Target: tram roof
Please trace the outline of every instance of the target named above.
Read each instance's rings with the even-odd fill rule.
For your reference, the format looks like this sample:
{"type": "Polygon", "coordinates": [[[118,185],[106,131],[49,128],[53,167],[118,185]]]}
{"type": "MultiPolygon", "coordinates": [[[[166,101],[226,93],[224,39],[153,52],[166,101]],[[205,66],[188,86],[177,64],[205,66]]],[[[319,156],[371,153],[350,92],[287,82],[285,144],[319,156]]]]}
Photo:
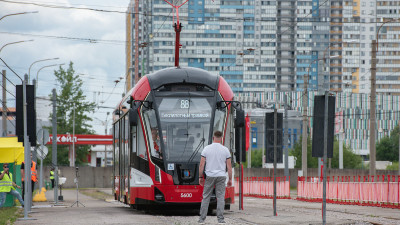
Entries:
{"type": "Polygon", "coordinates": [[[151,89],[156,89],[166,84],[183,83],[188,83],[201,84],[205,85],[214,90],[218,89],[219,75],[212,74],[205,70],[197,68],[189,67],[172,67],[170,68],[163,69],[147,75],[151,89]]]}

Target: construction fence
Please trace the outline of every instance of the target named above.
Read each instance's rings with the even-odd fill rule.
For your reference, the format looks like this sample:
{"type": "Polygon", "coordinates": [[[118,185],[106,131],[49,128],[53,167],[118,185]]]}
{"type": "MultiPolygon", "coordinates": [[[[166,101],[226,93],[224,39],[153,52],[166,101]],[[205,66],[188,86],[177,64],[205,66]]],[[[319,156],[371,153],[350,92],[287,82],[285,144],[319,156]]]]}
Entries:
{"type": "MultiPolygon", "coordinates": [[[[327,203],[342,204],[351,205],[372,206],[394,208],[400,208],[399,203],[400,195],[400,176],[390,175],[379,175],[375,176],[347,176],[327,177],[326,195],[327,203]]],[[[316,177],[298,177],[297,200],[313,202],[321,202],[323,195],[323,182],[322,178],[316,177]]]]}
{"type": "MultiPolygon", "coordinates": [[[[273,198],[274,194],[273,183],[273,177],[244,177],[243,180],[243,195],[248,196],[264,198],[273,198]]],[[[290,177],[287,181],[286,177],[276,177],[276,192],[277,198],[284,199],[290,199],[290,185],[289,183],[290,177]]],[[[235,194],[238,195],[239,193],[239,179],[236,177],[234,186],[235,188],[235,194]]]]}

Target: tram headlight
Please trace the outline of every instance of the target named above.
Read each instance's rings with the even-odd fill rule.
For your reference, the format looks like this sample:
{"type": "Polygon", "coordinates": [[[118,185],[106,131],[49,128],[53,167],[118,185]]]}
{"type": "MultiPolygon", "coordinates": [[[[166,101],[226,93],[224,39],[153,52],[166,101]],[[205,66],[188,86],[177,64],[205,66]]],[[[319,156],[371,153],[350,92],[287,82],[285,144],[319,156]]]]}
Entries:
{"type": "Polygon", "coordinates": [[[161,182],[161,177],[160,168],[157,166],[155,166],[155,181],[162,183],[161,182]]]}

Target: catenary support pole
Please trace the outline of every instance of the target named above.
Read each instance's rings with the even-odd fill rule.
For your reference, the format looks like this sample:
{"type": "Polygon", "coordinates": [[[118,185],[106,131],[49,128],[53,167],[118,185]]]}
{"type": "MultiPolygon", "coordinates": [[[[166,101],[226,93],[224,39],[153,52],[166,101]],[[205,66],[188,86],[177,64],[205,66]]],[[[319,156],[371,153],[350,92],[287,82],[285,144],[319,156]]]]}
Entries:
{"type": "Polygon", "coordinates": [[[326,174],[327,168],[327,155],[328,135],[328,91],[325,91],[325,100],[324,119],[325,117],[324,124],[324,143],[323,162],[323,208],[323,225],[327,224],[326,223],[326,190],[327,172],[326,174]]]}
{"type": "Polygon", "coordinates": [[[307,180],[307,149],[308,129],[307,130],[308,124],[307,111],[308,103],[307,105],[308,100],[308,96],[307,85],[308,82],[305,78],[304,87],[304,92],[302,98],[303,117],[302,130],[302,169],[303,175],[307,180]]]}
{"type": "Polygon", "coordinates": [[[26,86],[28,77],[26,74],[23,81],[23,115],[24,137],[24,170],[24,205],[25,203],[24,212],[24,218],[27,218],[27,214],[30,210],[32,196],[31,189],[31,159],[30,154],[31,154],[29,141],[29,137],[27,134],[27,111],[26,90],[26,86]]]}
{"type": "Polygon", "coordinates": [[[52,89],[52,102],[53,106],[52,123],[52,165],[54,168],[54,180],[55,178],[54,187],[54,199],[56,206],[58,203],[58,175],[57,156],[57,115],[56,106],[57,108],[56,99],[56,89],[52,89]]]}
{"type": "Polygon", "coordinates": [[[285,93],[284,98],[284,107],[285,111],[284,136],[283,146],[285,150],[285,163],[284,176],[286,177],[286,181],[289,181],[289,171],[288,164],[289,156],[288,158],[289,146],[289,142],[288,136],[289,138],[288,127],[288,107],[287,100],[287,96],[285,93]]]}
{"type": "Polygon", "coordinates": [[[341,129],[339,132],[339,169],[343,169],[343,133],[341,129]]]}
{"type": "Polygon", "coordinates": [[[369,135],[370,141],[370,163],[369,174],[372,176],[376,175],[376,138],[375,134],[376,130],[376,48],[377,50],[376,40],[372,40],[372,44],[371,75],[371,86],[370,107],[370,137],[369,135]]]}
{"type": "Polygon", "coordinates": [[[2,94],[3,99],[2,102],[2,136],[5,137],[6,137],[8,133],[7,128],[7,104],[6,87],[6,70],[2,70],[2,87],[3,85],[2,94]]]}
{"type": "Polygon", "coordinates": [[[274,160],[273,165],[274,169],[273,170],[273,180],[274,178],[273,185],[274,198],[273,201],[273,215],[276,216],[277,216],[276,207],[276,181],[277,159],[277,110],[278,109],[274,108],[274,160]]]}

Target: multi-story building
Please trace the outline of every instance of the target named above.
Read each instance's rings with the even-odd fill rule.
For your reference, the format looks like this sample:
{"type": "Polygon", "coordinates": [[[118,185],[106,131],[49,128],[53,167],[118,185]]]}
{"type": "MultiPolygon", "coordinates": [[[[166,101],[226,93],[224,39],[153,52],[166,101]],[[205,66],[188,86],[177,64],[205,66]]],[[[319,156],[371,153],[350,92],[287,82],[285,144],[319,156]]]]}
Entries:
{"type": "MultiPolygon", "coordinates": [[[[304,80],[308,81],[308,90],[322,90],[329,89],[335,92],[369,93],[370,87],[371,51],[371,41],[376,39],[376,28],[384,21],[400,18],[400,1],[356,0],[247,0],[240,1],[226,0],[197,0],[188,2],[179,9],[180,22],[184,25],[181,34],[180,65],[200,67],[214,73],[224,76],[235,92],[249,92],[254,93],[270,91],[300,91],[304,89],[304,80]]],[[[129,5],[127,16],[126,74],[130,87],[144,74],[174,65],[174,54],[175,34],[172,25],[176,20],[175,9],[162,0],[151,0],[138,1],[132,0],[129,5]]],[[[400,94],[400,81],[397,73],[400,69],[399,59],[400,45],[395,41],[399,39],[400,20],[388,23],[380,30],[377,73],[377,93],[400,94]]]]}
{"type": "MultiPolygon", "coordinates": [[[[240,100],[251,103],[249,107],[256,105],[267,106],[279,95],[293,93],[293,104],[297,104],[301,99],[306,81],[308,85],[308,94],[309,116],[312,116],[312,97],[316,91],[330,90],[334,92],[342,102],[337,104],[341,111],[358,110],[367,114],[369,104],[372,40],[376,39],[377,27],[386,22],[400,17],[400,1],[373,0],[196,0],[190,0],[179,9],[179,17],[182,24],[180,56],[180,66],[191,66],[201,68],[224,77],[240,100]],[[350,98],[353,103],[347,104],[350,98]]],[[[144,74],[168,67],[174,66],[175,34],[173,24],[176,20],[175,9],[162,0],[131,0],[127,15],[127,65],[126,69],[130,87],[144,74]]],[[[400,20],[386,23],[379,32],[379,42],[377,72],[377,85],[378,101],[394,101],[398,99],[387,95],[400,95],[400,20]]],[[[362,155],[369,148],[367,124],[368,118],[364,116],[362,122],[357,118],[349,118],[345,142],[362,155]],[[361,129],[357,124],[363,124],[361,129]]],[[[378,125],[389,124],[386,129],[390,129],[397,124],[398,114],[385,118],[388,122],[384,122],[378,117],[378,125]]],[[[376,110],[399,111],[399,104],[391,103],[390,107],[383,104],[376,110]]],[[[292,105],[292,109],[303,110],[301,105],[292,105]]]]}

